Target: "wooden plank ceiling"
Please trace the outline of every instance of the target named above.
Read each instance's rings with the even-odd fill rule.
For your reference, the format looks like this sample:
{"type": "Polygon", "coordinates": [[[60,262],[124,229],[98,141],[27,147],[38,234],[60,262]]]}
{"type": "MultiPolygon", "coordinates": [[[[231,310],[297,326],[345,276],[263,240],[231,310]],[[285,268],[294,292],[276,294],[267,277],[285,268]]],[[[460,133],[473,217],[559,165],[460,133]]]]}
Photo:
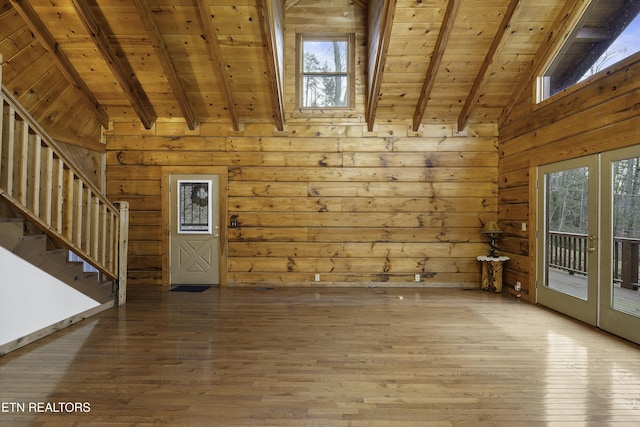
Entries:
{"type": "MultiPolygon", "coordinates": [[[[295,76],[294,35],[296,31],[321,28],[355,32],[359,49],[357,75],[362,100],[352,114],[329,117],[333,122],[356,118],[371,129],[378,123],[405,123],[417,131],[422,123],[455,122],[461,129],[468,123],[496,122],[511,97],[528,73],[534,56],[549,34],[566,0],[322,0],[328,11],[344,10],[338,17],[323,16],[316,0],[61,0],[0,0],[0,52],[3,56],[3,82],[44,125],[57,130],[56,134],[69,139],[93,138],[112,121],[138,121],[147,129],[159,120],[183,121],[190,130],[202,121],[226,123],[236,131],[246,124],[268,123],[282,130],[287,123],[302,120],[292,101],[295,76]]],[[[327,117],[311,115],[303,120],[327,123],[327,117]]]]}

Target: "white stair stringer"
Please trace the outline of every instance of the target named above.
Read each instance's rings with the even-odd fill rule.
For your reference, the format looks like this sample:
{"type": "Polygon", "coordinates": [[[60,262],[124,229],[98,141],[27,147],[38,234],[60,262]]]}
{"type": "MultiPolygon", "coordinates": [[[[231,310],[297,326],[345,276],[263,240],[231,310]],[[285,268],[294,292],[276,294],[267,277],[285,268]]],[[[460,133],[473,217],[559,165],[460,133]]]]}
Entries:
{"type": "Polygon", "coordinates": [[[89,297],[33,265],[0,245],[0,270],[2,274],[0,281],[0,355],[20,347],[62,328],[113,306],[114,300],[104,303],[89,297]]]}
{"type": "Polygon", "coordinates": [[[30,236],[25,236],[12,252],[37,267],[90,297],[97,300],[102,303],[114,298],[111,287],[112,283],[110,281],[108,287],[99,286],[97,274],[83,272],[83,262],[67,262],[66,250],[58,251],[46,251],[46,235],[32,235],[30,236]]]}

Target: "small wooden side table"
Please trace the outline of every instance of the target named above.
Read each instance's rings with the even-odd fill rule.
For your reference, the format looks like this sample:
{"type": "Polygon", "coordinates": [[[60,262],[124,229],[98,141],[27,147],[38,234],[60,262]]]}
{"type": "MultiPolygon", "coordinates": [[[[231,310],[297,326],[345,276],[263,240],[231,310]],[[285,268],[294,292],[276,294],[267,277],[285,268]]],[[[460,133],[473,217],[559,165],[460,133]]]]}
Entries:
{"type": "Polygon", "coordinates": [[[478,256],[476,260],[482,262],[482,282],[481,289],[492,292],[498,293],[502,292],[502,286],[503,266],[504,262],[508,261],[511,258],[504,256],[496,257],[482,256],[478,256]]]}

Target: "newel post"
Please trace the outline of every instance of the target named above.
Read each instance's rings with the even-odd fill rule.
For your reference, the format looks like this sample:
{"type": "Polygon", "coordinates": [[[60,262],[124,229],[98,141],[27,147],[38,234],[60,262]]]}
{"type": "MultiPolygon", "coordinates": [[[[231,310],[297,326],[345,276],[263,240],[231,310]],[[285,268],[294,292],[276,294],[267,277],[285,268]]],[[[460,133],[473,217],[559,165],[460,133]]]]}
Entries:
{"type": "Polygon", "coordinates": [[[115,203],[119,210],[120,215],[118,239],[118,294],[117,305],[124,305],[126,301],[127,273],[128,241],[129,215],[129,203],[125,201],[121,201],[115,203]]]}

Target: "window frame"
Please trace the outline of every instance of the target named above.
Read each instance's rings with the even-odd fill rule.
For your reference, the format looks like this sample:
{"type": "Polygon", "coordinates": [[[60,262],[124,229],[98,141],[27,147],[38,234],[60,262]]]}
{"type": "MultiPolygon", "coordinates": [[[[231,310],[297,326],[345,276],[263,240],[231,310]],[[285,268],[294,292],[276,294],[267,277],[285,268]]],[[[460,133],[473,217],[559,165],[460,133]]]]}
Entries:
{"type": "Polygon", "coordinates": [[[559,41],[556,45],[549,53],[546,60],[539,69],[534,82],[533,92],[534,109],[553,100],[561,98],[568,94],[572,93],[589,84],[600,79],[609,74],[614,70],[626,67],[628,63],[636,62],[638,57],[640,57],[640,52],[633,53],[605,67],[599,71],[582,80],[580,80],[555,93],[551,94],[551,87],[549,70],[560,56],[566,53],[572,42],[576,33],[580,30],[584,23],[589,17],[590,10],[597,5],[597,0],[589,0],[581,5],[574,15],[565,26],[559,41]]]}
{"type": "Polygon", "coordinates": [[[353,109],[355,104],[355,34],[351,33],[297,33],[296,36],[296,109],[300,111],[341,111],[353,109]],[[325,42],[340,41],[347,41],[347,50],[346,57],[347,63],[345,72],[329,72],[325,73],[319,72],[305,73],[303,69],[304,63],[304,41],[321,41],[325,42]],[[318,76],[327,75],[329,76],[342,75],[346,76],[347,83],[346,94],[347,99],[345,106],[303,106],[304,84],[304,77],[307,75],[313,75],[318,76]]]}

